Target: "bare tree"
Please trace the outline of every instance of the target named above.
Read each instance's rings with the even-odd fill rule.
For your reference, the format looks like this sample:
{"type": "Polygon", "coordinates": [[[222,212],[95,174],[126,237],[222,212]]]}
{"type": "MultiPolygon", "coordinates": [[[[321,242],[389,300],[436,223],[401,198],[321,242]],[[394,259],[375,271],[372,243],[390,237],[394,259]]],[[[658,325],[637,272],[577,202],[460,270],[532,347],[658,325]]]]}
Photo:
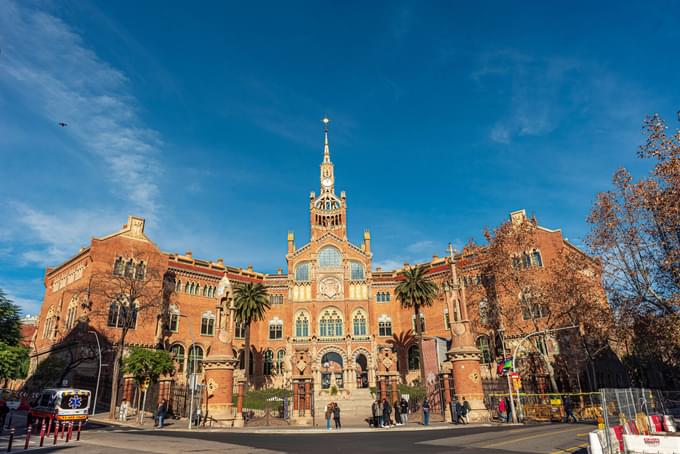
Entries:
{"type": "Polygon", "coordinates": [[[162,322],[166,313],[170,294],[174,289],[174,277],[169,273],[164,274],[160,265],[153,265],[147,254],[132,249],[125,257],[117,260],[113,268],[107,269],[103,268],[93,271],[86,289],[81,289],[88,294],[87,306],[91,317],[106,321],[107,326],[118,334],[111,339],[114,353],[111,395],[110,418],[114,419],[121,369],[121,362],[126,344],[126,338],[130,330],[142,325],[154,324],[155,328],[157,345],[161,346],[164,333],[162,322]]]}

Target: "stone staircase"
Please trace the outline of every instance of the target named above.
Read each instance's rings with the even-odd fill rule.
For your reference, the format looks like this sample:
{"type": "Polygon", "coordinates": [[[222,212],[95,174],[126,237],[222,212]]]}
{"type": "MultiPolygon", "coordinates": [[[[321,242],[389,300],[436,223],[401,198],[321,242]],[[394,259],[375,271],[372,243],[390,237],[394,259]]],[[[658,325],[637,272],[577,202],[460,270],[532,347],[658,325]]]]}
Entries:
{"type": "Polygon", "coordinates": [[[315,396],[315,412],[317,419],[319,425],[325,424],[325,411],[326,407],[329,402],[336,402],[340,408],[341,412],[341,421],[344,426],[367,426],[366,419],[371,416],[371,405],[374,399],[373,396],[368,388],[353,389],[349,395],[339,393],[335,396],[325,393],[315,396]]]}

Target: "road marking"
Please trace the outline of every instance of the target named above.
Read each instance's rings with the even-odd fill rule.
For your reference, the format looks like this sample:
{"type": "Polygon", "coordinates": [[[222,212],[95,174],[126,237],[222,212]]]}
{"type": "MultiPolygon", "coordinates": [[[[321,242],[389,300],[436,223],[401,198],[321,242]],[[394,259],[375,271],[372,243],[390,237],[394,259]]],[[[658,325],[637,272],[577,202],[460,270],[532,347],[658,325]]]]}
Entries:
{"type": "Polygon", "coordinates": [[[560,449],[557,451],[553,451],[551,454],[571,453],[585,447],[589,446],[589,443],[584,443],[573,447],[560,449]]]}
{"type": "MultiPolygon", "coordinates": [[[[523,441],[531,439],[544,437],[548,436],[552,436],[556,433],[553,431],[548,431],[546,432],[529,436],[511,439],[507,439],[500,442],[495,443],[491,444],[481,445],[478,447],[486,448],[498,446],[510,443],[514,443],[519,441],[523,441]]],[[[580,428],[571,428],[573,429],[568,429],[560,432],[567,432],[577,430],[583,430],[580,428]]]]}

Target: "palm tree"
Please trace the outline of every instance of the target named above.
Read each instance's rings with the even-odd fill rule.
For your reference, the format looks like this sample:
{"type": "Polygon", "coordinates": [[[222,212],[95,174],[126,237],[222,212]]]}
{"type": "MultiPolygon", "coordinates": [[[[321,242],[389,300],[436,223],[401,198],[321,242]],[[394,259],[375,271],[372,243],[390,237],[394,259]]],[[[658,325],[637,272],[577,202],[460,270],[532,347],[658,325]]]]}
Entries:
{"type": "Polygon", "coordinates": [[[250,358],[250,326],[253,321],[263,321],[266,311],[271,307],[266,288],[262,283],[245,283],[234,287],[234,294],[235,314],[237,322],[245,324],[245,335],[244,366],[247,386],[249,382],[250,358]]]}
{"type": "Polygon", "coordinates": [[[397,354],[397,357],[399,361],[399,371],[403,381],[405,382],[406,376],[408,372],[408,350],[412,345],[416,343],[416,339],[411,328],[406,331],[403,331],[398,334],[394,333],[393,334],[391,339],[387,340],[387,343],[391,345],[393,349],[397,354]]]}
{"type": "Polygon", "coordinates": [[[431,306],[438,292],[438,286],[426,277],[427,268],[425,266],[407,267],[401,274],[402,279],[395,289],[396,296],[399,301],[402,308],[413,308],[415,317],[416,339],[418,343],[421,378],[421,385],[425,385],[425,371],[423,358],[422,333],[422,324],[420,316],[421,308],[431,306]]]}

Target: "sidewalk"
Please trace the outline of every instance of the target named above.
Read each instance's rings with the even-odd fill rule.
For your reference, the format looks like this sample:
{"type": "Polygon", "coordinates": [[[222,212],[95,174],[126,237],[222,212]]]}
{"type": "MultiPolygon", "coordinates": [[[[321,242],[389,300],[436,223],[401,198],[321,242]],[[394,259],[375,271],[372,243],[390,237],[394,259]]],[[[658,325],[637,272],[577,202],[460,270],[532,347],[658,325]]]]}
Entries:
{"type": "MultiPolygon", "coordinates": [[[[412,423],[405,426],[392,427],[388,429],[363,426],[349,426],[339,430],[331,430],[330,433],[353,433],[395,431],[399,432],[412,431],[427,431],[479,427],[488,427],[501,426],[501,424],[491,423],[483,423],[460,425],[442,422],[433,422],[428,426],[424,426],[420,423],[412,423]]],[[[191,431],[204,432],[271,434],[329,433],[324,426],[279,426],[262,426],[238,428],[192,428],[191,431]]],[[[141,426],[133,421],[111,421],[105,416],[95,416],[89,420],[100,425],[146,431],[188,431],[188,421],[184,419],[166,421],[163,429],[155,429],[153,419],[149,418],[141,426]]],[[[502,424],[502,426],[515,425],[517,424],[502,424]]]]}

